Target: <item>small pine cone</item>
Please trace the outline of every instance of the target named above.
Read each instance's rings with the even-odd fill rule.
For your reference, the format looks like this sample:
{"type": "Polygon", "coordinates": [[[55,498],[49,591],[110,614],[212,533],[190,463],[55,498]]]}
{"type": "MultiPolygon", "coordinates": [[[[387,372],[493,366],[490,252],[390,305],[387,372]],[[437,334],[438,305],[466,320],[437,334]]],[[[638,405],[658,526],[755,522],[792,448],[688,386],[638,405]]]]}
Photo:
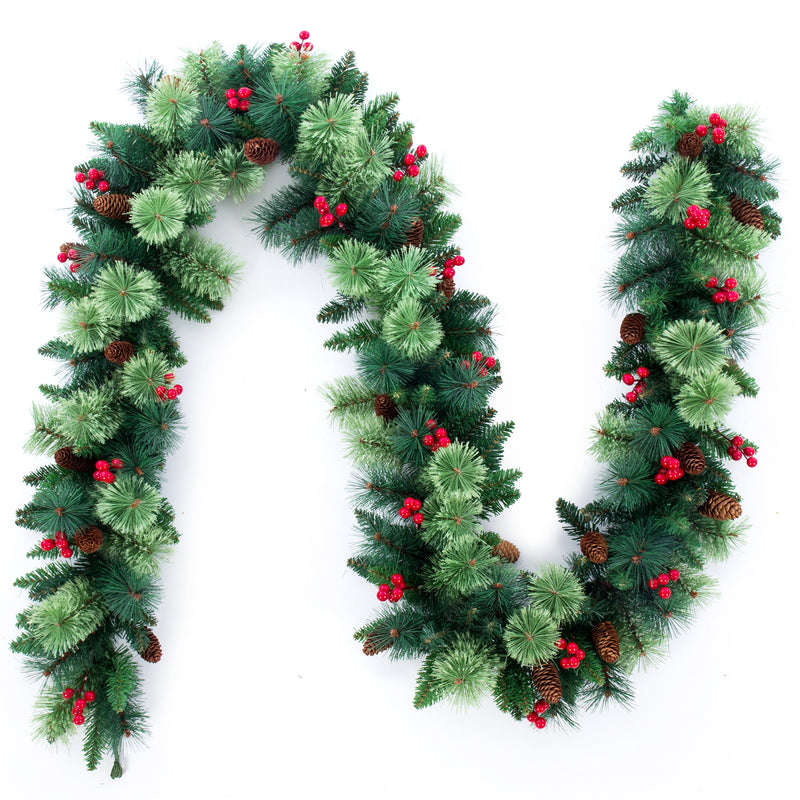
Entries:
{"type": "Polygon", "coordinates": [[[750,225],[758,229],[764,230],[763,214],[757,207],[748,201],[735,195],[731,195],[729,199],[731,215],[739,222],[744,225],[750,225]]]}
{"type": "Polygon", "coordinates": [[[703,139],[695,132],[689,132],[682,135],[677,144],[677,151],[681,156],[689,158],[694,158],[700,155],[703,145],[703,139]]]}
{"type": "Polygon", "coordinates": [[[108,218],[120,221],[127,219],[130,212],[130,196],[121,194],[110,193],[97,196],[93,201],[93,205],[96,212],[101,215],[108,218]]]}
{"type": "Polygon", "coordinates": [[[101,529],[95,526],[91,526],[87,528],[77,530],[74,535],[74,542],[81,551],[85,554],[92,554],[96,552],[101,548],[103,541],[103,533],[101,529]]]}
{"type": "Polygon", "coordinates": [[[562,690],[561,681],[557,670],[555,666],[552,662],[546,662],[531,668],[532,678],[537,690],[545,701],[552,705],[560,701],[562,697],[562,690]]]}
{"type": "Polygon", "coordinates": [[[398,416],[399,412],[392,397],[387,394],[379,394],[375,400],[374,407],[376,415],[384,418],[387,422],[394,419],[398,416]]]}
{"type": "Polygon", "coordinates": [[[131,358],[135,352],[135,348],[130,342],[117,340],[106,346],[104,353],[106,359],[113,363],[120,365],[123,364],[131,358]]]}
{"type": "Polygon", "coordinates": [[[620,651],[620,646],[618,633],[612,623],[608,621],[604,621],[594,626],[591,631],[591,637],[596,650],[601,659],[605,662],[611,664],[615,663],[619,659],[620,651]]]}
{"type": "Polygon", "coordinates": [[[277,156],[279,149],[279,143],[273,139],[261,137],[256,137],[245,142],[244,149],[245,158],[249,161],[260,166],[264,166],[273,162],[277,156]]]}
{"type": "Polygon", "coordinates": [[[502,540],[492,549],[492,555],[500,558],[508,562],[514,563],[520,558],[520,551],[518,547],[512,543],[506,540],[502,540]]]}
{"type": "Polygon", "coordinates": [[[584,534],[580,541],[580,547],[582,554],[588,558],[593,564],[603,564],[608,558],[608,544],[606,539],[602,533],[595,531],[591,531],[584,534]]]}
{"type": "Polygon", "coordinates": [[[700,514],[713,519],[722,520],[733,520],[738,518],[742,513],[742,509],[741,505],[738,501],[726,494],[715,491],[710,491],[707,500],[697,509],[700,514]]]}
{"type": "Polygon", "coordinates": [[[56,464],[60,467],[64,469],[80,472],[90,472],[94,471],[94,462],[92,459],[76,455],[70,445],[57,450],[54,456],[56,464]]]}
{"type": "Polygon", "coordinates": [[[623,342],[630,345],[640,343],[644,337],[646,317],[640,313],[632,313],[625,316],[622,321],[620,328],[620,336],[623,342]]]}
{"type": "Polygon", "coordinates": [[[691,442],[685,442],[674,456],[679,459],[682,468],[686,474],[693,476],[697,476],[703,473],[706,467],[706,461],[702,450],[695,444],[691,442]]]}
{"type": "Polygon", "coordinates": [[[162,659],[162,650],[159,639],[149,627],[144,627],[143,631],[148,642],[146,646],[140,653],[141,657],[148,663],[156,663],[162,659]]]}
{"type": "Polygon", "coordinates": [[[406,241],[406,246],[420,247],[421,246],[424,233],[424,225],[422,219],[418,218],[415,218],[408,233],[406,241]]]}
{"type": "Polygon", "coordinates": [[[365,655],[372,656],[389,649],[394,644],[393,639],[387,643],[379,635],[377,631],[372,631],[366,638],[363,645],[362,650],[365,655]]]}
{"type": "Polygon", "coordinates": [[[452,297],[455,292],[455,281],[451,278],[443,278],[436,286],[436,290],[442,293],[448,301],[452,297]]]}

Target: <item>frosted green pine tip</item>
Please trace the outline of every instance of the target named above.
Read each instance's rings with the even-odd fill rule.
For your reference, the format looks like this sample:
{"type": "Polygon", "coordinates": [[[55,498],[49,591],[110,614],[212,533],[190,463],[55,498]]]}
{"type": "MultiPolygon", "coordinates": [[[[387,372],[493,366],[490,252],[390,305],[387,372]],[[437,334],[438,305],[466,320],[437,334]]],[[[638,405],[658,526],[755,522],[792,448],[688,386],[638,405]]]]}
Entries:
{"type": "Polygon", "coordinates": [[[582,609],[586,599],[580,582],[572,572],[559,565],[547,564],[541,568],[540,573],[530,579],[528,587],[528,594],[531,600],[532,606],[548,615],[558,624],[571,621],[577,617],[582,609]]]}
{"type": "Polygon", "coordinates": [[[652,177],[644,197],[645,204],[656,214],[672,223],[681,223],[686,217],[687,209],[691,204],[707,209],[713,188],[708,170],[701,161],[680,157],[675,157],[662,166],[652,177]]]}
{"type": "Polygon", "coordinates": [[[156,184],[166,189],[172,190],[178,194],[190,213],[206,213],[224,194],[225,178],[210,157],[204,154],[190,151],[182,151],[167,158],[161,167],[156,184]]]}
{"type": "Polygon", "coordinates": [[[423,309],[417,301],[411,298],[402,299],[393,309],[388,311],[384,319],[383,330],[383,338],[390,344],[395,346],[408,357],[414,359],[422,359],[431,354],[436,350],[444,335],[441,323],[429,312],[423,309]]]}
{"type": "Polygon", "coordinates": [[[171,371],[171,366],[169,362],[163,355],[152,350],[146,350],[136,354],[123,365],[120,376],[121,393],[139,407],[151,402],[157,401],[161,402],[156,391],[157,387],[163,385],[165,375],[171,371]]]}
{"type": "Polygon", "coordinates": [[[531,666],[538,664],[552,657],[556,652],[555,643],[559,635],[559,630],[553,618],[542,609],[528,606],[516,611],[506,625],[503,636],[509,655],[521,664],[531,666]]]}
{"type": "Polygon", "coordinates": [[[677,396],[677,409],[682,418],[691,426],[702,429],[712,429],[723,423],[725,418],[732,408],[734,398],[740,393],[740,388],[731,377],[722,372],[710,375],[701,375],[689,381],[682,387],[677,396]]]}
{"type": "Polygon", "coordinates": [[[368,297],[376,288],[380,269],[384,261],[384,254],[371,244],[354,239],[347,239],[330,250],[328,270],[335,288],[343,294],[352,297],[368,297]]]}
{"type": "Polygon", "coordinates": [[[163,500],[157,490],[140,479],[127,476],[119,476],[114,483],[101,485],[100,496],[96,506],[98,516],[104,522],[123,534],[139,534],[152,526],[163,500]]]}
{"type": "Polygon", "coordinates": [[[456,709],[463,710],[476,705],[487,695],[491,693],[497,680],[498,658],[486,647],[467,634],[457,636],[445,652],[436,656],[433,667],[433,677],[437,687],[456,709]]]}
{"type": "Polygon", "coordinates": [[[190,123],[197,108],[197,97],[191,86],[177,78],[165,75],[147,96],[146,119],[155,137],[164,144],[171,144],[175,141],[179,129],[190,123]]]}
{"type": "Polygon", "coordinates": [[[655,354],[664,366],[686,377],[693,377],[701,374],[718,372],[726,362],[728,349],[726,339],[721,327],[715,322],[704,319],[698,320],[677,320],[668,325],[655,342],[655,354]]]}
{"type": "Polygon", "coordinates": [[[434,486],[438,492],[447,495],[451,494],[475,497],[480,494],[480,489],[487,476],[486,465],[475,447],[467,443],[455,442],[446,447],[440,447],[434,454],[425,470],[425,476],[434,486]]]}
{"type": "Polygon", "coordinates": [[[179,236],[183,230],[188,209],[180,195],[176,191],[160,187],[150,187],[131,198],[130,222],[135,227],[140,238],[149,244],[160,245],[179,236]]]}
{"type": "Polygon", "coordinates": [[[107,344],[118,337],[120,328],[98,306],[94,298],[84,297],[70,304],[65,310],[61,328],[64,334],[65,338],[78,354],[97,352],[104,349],[107,344]]]}
{"type": "Polygon", "coordinates": [[[117,260],[101,273],[92,292],[92,298],[98,307],[107,317],[120,322],[138,322],[160,308],[161,301],[158,282],[151,273],[143,271],[117,260]]]}

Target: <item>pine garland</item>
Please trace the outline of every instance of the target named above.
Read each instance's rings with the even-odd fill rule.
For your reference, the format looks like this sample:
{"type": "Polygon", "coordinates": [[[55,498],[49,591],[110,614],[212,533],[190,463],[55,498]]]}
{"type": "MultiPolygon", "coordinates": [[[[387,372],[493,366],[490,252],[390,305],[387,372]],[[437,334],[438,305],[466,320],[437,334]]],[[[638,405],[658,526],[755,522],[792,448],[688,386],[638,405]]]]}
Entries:
{"type": "Polygon", "coordinates": [[[677,92],[663,104],[655,121],[632,141],[638,155],[621,169],[638,184],[611,203],[621,220],[615,238],[624,251],[608,279],[609,295],[628,312],[605,372],[629,390],[599,413],[593,451],[602,465],[597,498],[582,507],[561,498],[556,509],[576,549],[565,565],[542,565],[534,575],[516,567],[519,549],[487,529],[490,518],[517,500],[520,471],[502,467],[503,447],[514,427],[487,404],[501,380],[488,298],[458,289],[455,276],[466,260],[453,240],[461,218],[445,208],[449,190],[436,160],[412,142],[413,126],[399,121],[395,94],[366,101],[367,80],[350,52],[328,69],[302,35],[301,42],[226,54],[219,45],[187,54],[179,78],[149,66],[129,84],[145,125],[91,124],[100,144],[97,157],[79,166],[74,218],[81,242],[62,246],[62,268],[47,269],[47,307],[63,307],[62,334],[39,351],[65,364],[65,383],[41,388],[49,403],[36,407],[29,450],[55,459],[24,478],[35,493],[16,523],[45,537],[28,555],[47,562],[15,582],[30,594],[12,648],[46,678],[37,704],[36,735],[55,743],[82,727],[87,768],[113,756],[112,777],[120,777],[123,747],[146,732],[139,663],[160,661],[163,647],[155,631],[161,563],[178,541],[171,508],[160,489],[164,457],[178,445],[182,428],[176,371],[185,361],[166,316],[171,311],[206,323],[229,296],[240,266],[222,244],[205,241],[198,232],[225,195],[238,200],[257,187],[277,154],[290,165],[291,182],[253,212],[260,238],[295,261],[323,254],[336,295],[319,313],[320,322],[347,325],[327,338],[327,349],[353,352],[355,373],[323,389],[360,473],[353,480],[353,504],[362,544],[347,564],[377,590],[378,610],[355,634],[367,655],[422,659],[413,704],[420,709],[444,699],[461,709],[491,696],[502,711],[542,728],[550,721],[572,726],[581,708],[631,700],[630,671],[695,615],[711,585],[703,565],[730,552],[742,510],[725,457],[755,465],[755,445],[724,427],[734,397],[757,394],[756,382],[737,364],[764,312],[760,251],[779,233],[773,163],[763,158],[749,112],[735,107],[710,113],[677,92]]]}

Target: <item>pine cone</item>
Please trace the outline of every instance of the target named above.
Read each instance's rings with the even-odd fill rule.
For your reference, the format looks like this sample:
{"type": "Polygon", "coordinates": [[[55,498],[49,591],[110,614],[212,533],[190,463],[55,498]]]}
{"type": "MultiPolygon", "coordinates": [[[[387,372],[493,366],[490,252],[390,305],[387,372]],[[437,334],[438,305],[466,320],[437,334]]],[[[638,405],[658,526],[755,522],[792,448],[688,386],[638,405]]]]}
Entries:
{"type": "Polygon", "coordinates": [[[700,155],[703,145],[703,139],[695,132],[689,132],[682,135],[677,144],[677,151],[681,156],[689,158],[694,158],[700,155]]]}
{"type": "Polygon", "coordinates": [[[632,313],[625,316],[622,321],[620,328],[620,336],[623,342],[630,345],[640,343],[644,337],[646,318],[642,313],[632,313]]]}
{"type": "Polygon", "coordinates": [[[561,700],[562,696],[562,690],[560,678],[557,670],[555,666],[552,662],[546,662],[531,668],[532,678],[537,690],[545,701],[552,705],[561,700]]]}
{"type": "Polygon", "coordinates": [[[620,646],[618,633],[612,623],[608,621],[604,621],[594,626],[591,631],[591,637],[596,650],[601,659],[605,662],[611,664],[615,663],[619,659],[620,651],[620,646]]]}
{"type": "Polygon", "coordinates": [[[760,230],[764,230],[763,214],[755,205],[744,199],[732,194],[729,198],[730,210],[733,217],[740,223],[744,225],[750,225],[760,230]]]}
{"type": "Polygon", "coordinates": [[[580,541],[580,548],[582,553],[594,564],[603,564],[608,558],[608,544],[606,539],[601,532],[591,531],[584,534],[580,541]]]}
{"type": "Polygon", "coordinates": [[[691,442],[685,442],[674,456],[681,462],[681,467],[687,475],[697,476],[703,473],[706,467],[706,461],[702,450],[695,444],[691,442]]]}
{"type": "Polygon", "coordinates": [[[279,149],[279,143],[273,139],[261,137],[256,137],[245,142],[244,149],[245,158],[249,161],[260,166],[264,166],[273,162],[277,156],[279,149]]]}
{"type": "Polygon", "coordinates": [[[158,638],[150,628],[145,626],[142,631],[145,635],[148,643],[144,649],[140,653],[141,657],[148,663],[156,663],[162,659],[162,649],[158,638]]]}
{"type": "Polygon", "coordinates": [[[362,650],[365,655],[372,656],[389,649],[394,644],[393,639],[386,643],[384,639],[379,635],[378,631],[373,631],[365,638],[362,650]]]}
{"type": "Polygon", "coordinates": [[[700,514],[713,519],[722,520],[733,520],[738,518],[742,513],[742,509],[741,505],[738,501],[726,494],[715,491],[710,491],[707,500],[697,509],[700,514]]]}
{"type": "Polygon", "coordinates": [[[442,293],[448,301],[452,297],[455,292],[455,281],[451,278],[443,278],[440,282],[436,284],[436,290],[442,293]]]}
{"type": "Polygon", "coordinates": [[[103,542],[103,533],[101,529],[95,526],[91,526],[87,528],[77,530],[74,535],[74,542],[81,551],[86,554],[91,554],[97,552],[100,548],[103,542]]]}
{"type": "Polygon", "coordinates": [[[130,212],[130,196],[121,194],[111,193],[96,196],[93,202],[94,209],[99,214],[105,217],[116,220],[121,221],[126,219],[130,212]]]}
{"type": "Polygon", "coordinates": [[[424,225],[422,219],[418,218],[415,218],[408,233],[406,241],[406,246],[420,247],[421,246],[424,233],[424,225]]]}
{"type": "Polygon", "coordinates": [[[514,563],[520,558],[520,551],[518,547],[512,543],[506,540],[502,540],[492,549],[492,555],[500,558],[508,562],[514,563]]]}
{"type": "Polygon", "coordinates": [[[58,466],[64,469],[80,472],[90,472],[94,471],[94,463],[92,459],[76,455],[70,445],[57,450],[54,455],[55,461],[58,466]]]}
{"type": "Polygon", "coordinates": [[[394,419],[398,416],[399,412],[392,397],[387,394],[380,394],[375,398],[374,408],[376,415],[383,418],[387,422],[394,419]]]}
{"type": "Polygon", "coordinates": [[[106,359],[113,363],[120,365],[123,364],[131,358],[135,352],[135,348],[130,342],[117,340],[106,346],[104,353],[106,359]]]}

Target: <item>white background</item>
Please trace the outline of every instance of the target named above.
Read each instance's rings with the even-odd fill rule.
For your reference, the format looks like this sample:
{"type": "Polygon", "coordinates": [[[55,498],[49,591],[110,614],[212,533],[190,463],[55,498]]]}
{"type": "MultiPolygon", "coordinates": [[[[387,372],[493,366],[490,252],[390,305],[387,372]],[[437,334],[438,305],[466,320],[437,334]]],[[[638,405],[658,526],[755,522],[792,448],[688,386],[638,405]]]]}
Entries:
{"type": "MultiPolygon", "coordinates": [[[[479,797],[588,795],[600,798],[742,797],[789,789],[796,741],[796,477],[796,311],[800,167],[798,163],[797,46],[785,3],[762,2],[538,4],[372,3],[211,4],[203,0],[178,9],[164,3],[23,5],[17,26],[3,32],[5,186],[2,191],[4,352],[0,676],[4,690],[0,751],[4,797],[170,797],[178,791],[218,798],[349,796],[479,797]],[[445,157],[447,175],[462,191],[454,206],[465,220],[458,240],[467,259],[457,283],[487,294],[499,305],[496,326],[505,382],[492,401],[518,428],[507,450],[506,465],[523,468],[523,499],[492,526],[523,549],[523,567],[561,558],[568,546],[553,514],[556,497],[591,500],[597,467],[585,453],[595,412],[620,390],[600,372],[616,339],[621,313],[612,316],[601,295],[603,276],[612,264],[610,200],[626,186],[618,174],[630,140],[674,88],[711,107],[739,103],[760,108],[766,151],[781,158],[783,237],[761,257],[774,293],[772,316],[748,365],[763,387],[758,399],[738,402],[732,424],[761,443],[758,469],[732,465],[752,527],[747,544],[727,563],[711,567],[722,594],[672,646],[666,661],[636,677],[637,709],[588,714],[578,732],[539,731],[500,714],[491,703],[461,716],[443,705],[422,711],[412,709],[415,664],[364,657],[351,635],[377,604],[371,587],[344,567],[355,541],[347,494],[349,468],[317,390],[323,381],[350,370],[349,358],[321,350],[327,330],[315,322],[315,312],[332,294],[320,263],[296,269],[259,247],[242,218],[249,205],[223,208],[211,234],[226,241],[249,263],[237,295],[211,326],[177,323],[190,364],[179,371],[187,430],[184,447],[169,462],[167,490],[185,537],[166,572],[158,633],[166,653],[158,666],[143,664],[153,732],[146,747],[127,756],[123,780],[108,779],[109,764],[86,774],[78,746],[56,750],[28,739],[35,685],[23,679],[20,660],[6,651],[26,596],[10,584],[32,566],[24,557],[34,535],[13,526],[13,510],[31,497],[19,478],[44,461],[21,454],[37,384],[52,380],[52,364],[34,351],[56,332],[58,315],[40,311],[41,267],[54,264],[59,243],[75,238],[67,222],[74,165],[88,156],[89,121],[136,122],[136,112],[119,87],[129,70],[152,58],[175,70],[183,48],[293,40],[305,27],[317,49],[335,57],[354,48],[373,92],[398,91],[403,116],[417,123],[416,141],[445,157]]],[[[281,171],[273,171],[267,189],[280,185],[281,171]]]]}

